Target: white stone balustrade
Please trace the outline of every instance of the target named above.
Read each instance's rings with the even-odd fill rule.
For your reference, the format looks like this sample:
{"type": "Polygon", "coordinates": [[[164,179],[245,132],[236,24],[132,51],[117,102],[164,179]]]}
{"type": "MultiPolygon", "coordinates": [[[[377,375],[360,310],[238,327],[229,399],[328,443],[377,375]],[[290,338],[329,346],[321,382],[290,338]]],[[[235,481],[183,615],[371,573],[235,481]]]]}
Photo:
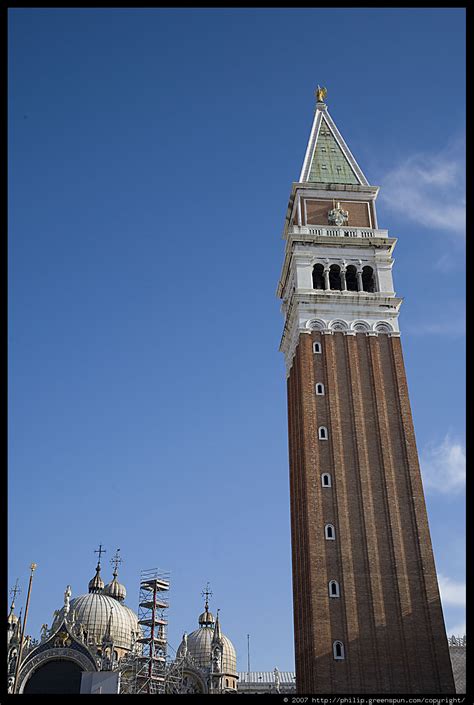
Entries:
{"type": "Polygon", "coordinates": [[[388,230],[384,229],[358,228],[327,226],[302,226],[294,225],[288,229],[288,235],[310,235],[318,237],[335,237],[368,238],[388,238],[388,230]]]}

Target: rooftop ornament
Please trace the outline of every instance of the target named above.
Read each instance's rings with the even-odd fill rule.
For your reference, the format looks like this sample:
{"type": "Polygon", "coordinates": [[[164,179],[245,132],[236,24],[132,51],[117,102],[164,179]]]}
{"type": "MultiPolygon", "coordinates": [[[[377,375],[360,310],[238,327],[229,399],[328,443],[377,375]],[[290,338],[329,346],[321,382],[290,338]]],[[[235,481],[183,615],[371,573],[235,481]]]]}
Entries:
{"type": "Polygon", "coordinates": [[[318,85],[315,94],[318,103],[319,102],[324,102],[324,100],[327,94],[327,89],[324,87],[320,87],[318,83],[318,85]]]}

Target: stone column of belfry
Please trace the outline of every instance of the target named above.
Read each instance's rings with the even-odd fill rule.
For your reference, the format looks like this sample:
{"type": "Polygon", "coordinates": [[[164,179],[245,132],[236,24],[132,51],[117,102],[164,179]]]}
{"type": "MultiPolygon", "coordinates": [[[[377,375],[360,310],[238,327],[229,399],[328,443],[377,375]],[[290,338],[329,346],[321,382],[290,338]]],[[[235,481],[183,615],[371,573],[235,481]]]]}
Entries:
{"type": "Polygon", "coordinates": [[[300,178],[293,184],[284,229],[286,252],[278,290],[286,320],[281,343],[287,370],[291,519],[296,675],[298,693],[434,694],[455,692],[425,505],[401,346],[398,318],[402,300],[395,295],[392,278],[392,255],[396,240],[378,228],[375,203],[379,188],[369,184],[326,109],[324,89],[318,89],[316,110],[300,178]],[[313,289],[313,268],[324,272],[325,289],[313,289]],[[333,288],[339,271],[340,289],[329,289],[329,271],[333,264],[333,288]],[[350,290],[344,273],[352,266],[350,290]]]}

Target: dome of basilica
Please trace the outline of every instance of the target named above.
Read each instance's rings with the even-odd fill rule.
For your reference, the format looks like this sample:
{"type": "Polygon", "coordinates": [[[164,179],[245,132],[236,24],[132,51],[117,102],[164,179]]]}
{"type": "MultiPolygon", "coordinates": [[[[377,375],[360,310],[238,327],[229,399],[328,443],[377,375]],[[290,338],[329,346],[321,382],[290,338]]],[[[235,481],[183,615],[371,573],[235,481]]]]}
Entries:
{"type": "MultiPolygon", "coordinates": [[[[110,636],[117,647],[129,650],[136,639],[140,634],[137,615],[128,607],[109,596],[99,593],[89,593],[72,599],[70,603],[70,613],[74,615],[74,621],[81,624],[88,639],[100,643],[106,632],[110,617],[110,636]]],[[[52,626],[53,630],[59,626],[64,618],[64,606],[59,612],[52,626]]]]}
{"type": "Polygon", "coordinates": [[[135,642],[141,635],[137,614],[123,603],[126,593],[126,588],[117,581],[115,571],[113,580],[104,589],[104,584],[100,576],[100,564],[98,564],[94,578],[89,583],[89,593],[73,598],[68,605],[55,612],[55,616],[52,626],[52,632],[59,627],[65,618],[81,625],[88,641],[93,641],[100,644],[105,634],[109,634],[115,646],[122,649],[130,650],[135,642]]]}
{"type": "MultiPolygon", "coordinates": [[[[198,667],[204,669],[209,668],[211,662],[212,648],[212,642],[214,634],[216,621],[213,616],[208,610],[206,605],[205,612],[200,615],[199,620],[200,627],[188,635],[184,636],[177,651],[177,658],[183,657],[187,654],[191,656],[198,667]]],[[[234,674],[237,673],[236,664],[236,652],[232,643],[228,637],[223,634],[219,634],[222,641],[222,672],[234,674]]]]}

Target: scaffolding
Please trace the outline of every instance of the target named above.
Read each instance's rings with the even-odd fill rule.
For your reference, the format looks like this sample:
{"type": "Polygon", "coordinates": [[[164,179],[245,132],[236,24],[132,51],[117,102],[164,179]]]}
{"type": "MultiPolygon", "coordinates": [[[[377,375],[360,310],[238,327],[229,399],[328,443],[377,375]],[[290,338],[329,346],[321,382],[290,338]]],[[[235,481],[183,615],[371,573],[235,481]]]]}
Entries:
{"type": "Polygon", "coordinates": [[[153,569],[141,571],[138,610],[138,621],[140,631],[131,653],[121,659],[121,694],[167,694],[180,692],[182,683],[183,671],[182,659],[172,661],[167,654],[167,611],[169,607],[169,591],[170,585],[169,574],[153,569]]]}
{"type": "Polygon", "coordinates": [[[169,607],[168,597],[170,585],[169,574],[161,573],[155,569],[141,571],[138,613],[138,621],[142,633],[137,641],[142,647],[142,653],[136,655],[135,683],[134,693],[156,694],[165,692],[165,685],[167,666],[167,623],[166,612],[169,607]]]}

